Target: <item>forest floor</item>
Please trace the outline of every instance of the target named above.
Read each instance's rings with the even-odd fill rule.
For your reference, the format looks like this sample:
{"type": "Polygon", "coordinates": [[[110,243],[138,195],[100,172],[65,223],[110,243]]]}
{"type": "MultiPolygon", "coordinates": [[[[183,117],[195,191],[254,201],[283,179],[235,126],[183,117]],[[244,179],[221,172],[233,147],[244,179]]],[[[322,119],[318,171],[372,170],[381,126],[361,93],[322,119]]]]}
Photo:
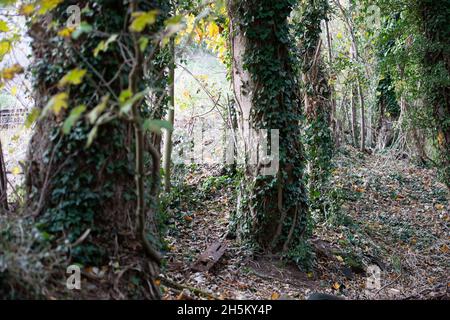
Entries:
{"type": "Polygon", "coordinates": [[[199,168],[185,177],[185,185],[172,199],[174,207],[167,239],[169,250],[165,276],[171,280],[191,289],[175,290],[170,285],[160,284],[164,291],[164,299],[203,299],[208,298],[233,299],[305,299],[312,292],[326,292],[342,296],[348,299],[448,299],[450,295],[450,237],[449,194],[444,185],[438,182],[435,171],[384,156],[363,154],[350,147],[344,147],[336,159],[332,181],[335,188],[340,191],[342,206],[337,223],[326,223],[316,226],[312,243],[315,253],[314,266],[311,272],[302,271],[296,265],[277,259],[253,255],[236,240],[226,240],[227,249],[221,258],[209,271],[195,272],[192,268],[199,256],[212,244],[221,243],[227,233],[229,216],[235,205],[232,195],[234,189],[229,178],[221,175],[218,169],[212,178],[212,168],[199,168]],[[368,288],[368,278],[371,272],[379,272],[379,284],[368,288]]]}

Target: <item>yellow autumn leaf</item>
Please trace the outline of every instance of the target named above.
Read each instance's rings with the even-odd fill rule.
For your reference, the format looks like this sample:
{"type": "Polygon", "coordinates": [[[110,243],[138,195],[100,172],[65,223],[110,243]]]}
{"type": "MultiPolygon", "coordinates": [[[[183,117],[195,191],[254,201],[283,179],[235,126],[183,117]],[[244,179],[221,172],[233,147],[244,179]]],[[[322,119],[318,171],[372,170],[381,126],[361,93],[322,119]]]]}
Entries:
{"type": "Polygon", "coordinates": [[[443,133],[444,132],[440,131],[437,138],[438,144],[441,146],[443,146],[445,142],[445,138],[443,133]]]}
{"type": "Polygon", "coordinates": [[[94,50],[93,53],[94,57],[97,57],[100,52],[105,52],[107,51],[110,44],[116,40],[118,36],[117,34],[113,34],[105,41],[100,41],[97,46],[94,50]]]}
{"type": "Polygon", "coordinates": [[[61,93],[57,94],[51,98],[44,109],[46,112],[51,109],[54,113],[56,115],[58,115],[62,109],[67,109],[68,105],[68,95],[65,91],[61,93]]]}
{"type": "Polygon", "coordinates": [[[211,22],[209,25],[208,29],[209,35],[212,38],[217,37],[215,36],[219,35],[220,31],[219,27],[215,22],[211,22]]]}
{"type": "Polygon", "coordinates": [[[32,14],[35,8],[33,4],[25,4],[20,7],[19,12],[20,15],[29,16],[32,14]]]}
{"type": "Polygon", "coordinates": [[[341,286],[338,282],[336,282],[333,284],[333,288],[336,290],[339,290],[341,286]]]}
{"type": "Polygon", "coordinates": [[[1,59],[10,51],[12,47],[10,42],[7,40],[2,40],[4,41],[0,41],[0,59],[1,59]]]}
{"type": "Polygon", "coordinates": [[[436,204],[435,207],[437,210],[444,210],[445,206],[441,204],[436,204]]]}
{"type": "Polygon", "coordinates": [[[336,255],[336,259],[340,262],[344,262],[344,259],[342,257],[338,255],[337,257],[336,255]]]}
{"type": "Polygon", "coordinates": [[[201,28],[197,27],[195,29],[196,36],[197,34],[197,39],[195,39],[199,42],[202,42],[204,35],[203,29],[202,31],[201,28]]]}
{"type": "Polygon", "coordinates": [[[43,15],[52,10],[56,8],[59,4],[63,2],[63,0],[42,0],[39,2],[40,6],[38,13],[38,14],[43,15]]]}
{"type": "Polygon", "coordinates": [[[150,10],[152,11],[144,12],[134,12],[132,15],[132,22],[129,27],[130,31],[137,32],[142,32],[145,28],[147,26],[155,23],[156,22],[156,18],[159,12],[158,10],[150,10]]]}
{"type": "Polygon", "coordinates": [[[11,173],[15,176],[19,175],[21,172],[20,168],[17,166],[13,168],[12,167],[11,173]]]}
{"type": "Polygon", "coordinates": [[[70,38],[72,34],[75,31],[75,27],[67,27],[60,30],[59,30],[57,34],[62,37],[66,38],[70,38]]]}
{"type": "Polygon", "coordinates": [[[75,68],[69,72],[59,81],[58,86],[62,87],[68,85],[66,84],[78,85],[81,83],[86,73],[86,69],[81,69],[75,68]]]}
{"type": "Polygon", "coordinates": [[[24,68],[20,65],[19,64],[15,64],[10,67],[4,69],[0,71],[0,77],[1,79],[10,80],[14,78],[17,74],[20,74],[24,72],[24,68]]]}
{"type": "Polygon", "coordinates": [[[18,87],[14,86],[11,88],[11,90],[10,94],[13,96],[16,96],[17,94],[18,89],[16,88],[18,87]]]}
{"type": "Polygon", "coordinates": [[[278,300],[280,298],[280,294],[276,292],[273,292],[271,296],[271,300],[278,300]]]}
{"type": "Polygon", "coordinates": [[[0,32],[8,32],[9,30],[8,24],[5,21],[1,20],[0,21],[0,32]]]}
{"type": "Polygon", "coordinates": [[[184,90],[186,91],[182,91],[184,92],[182,93],[185,98],[191,98],[191,96],[189,92],[190,91],[184,90]]]}

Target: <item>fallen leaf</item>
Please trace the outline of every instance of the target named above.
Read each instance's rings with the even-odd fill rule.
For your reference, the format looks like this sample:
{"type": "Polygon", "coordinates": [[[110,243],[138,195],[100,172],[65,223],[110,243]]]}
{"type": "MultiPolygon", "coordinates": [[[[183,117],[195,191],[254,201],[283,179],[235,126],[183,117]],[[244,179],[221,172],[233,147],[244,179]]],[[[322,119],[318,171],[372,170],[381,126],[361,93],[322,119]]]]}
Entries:
{"type": "Polygon", "coordinates": [[[271,300],[278,300],[280,296],[280,294],[276,292],[273,292],[271,296],[271,300]]]}

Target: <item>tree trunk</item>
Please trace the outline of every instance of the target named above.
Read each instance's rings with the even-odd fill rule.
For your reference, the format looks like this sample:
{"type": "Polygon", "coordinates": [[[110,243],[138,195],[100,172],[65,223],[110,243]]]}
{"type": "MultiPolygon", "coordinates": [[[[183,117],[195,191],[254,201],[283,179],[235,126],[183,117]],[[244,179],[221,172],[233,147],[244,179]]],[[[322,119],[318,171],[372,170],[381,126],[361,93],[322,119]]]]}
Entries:
{"type": "MultiPolygon", "coordinates": [[[[340,133],[337,129],[337,113],[336,106],[337,108],[336,98],[334,92],[334,86],[330,85],[331,107],[331,126],[334,139],[334,142],[338,148],[340,143],[340,139],[339,135],[340,133]]],[[[329,25],[328,20],[325,20],[326,32],[327,36],[328,52],[328,59],[330,66],[331,66],[333,62],[332,49],[332,42],[331,35],[329,29],[329,25]]]]}
{"type": "Polygon", "coordinates": [[[358,79],[357,83],[358,93],[360,101],[361,119],[361,128],[360,135],[361,139],[360,144],[360,149],[363,153],[365,151],[366,133],[366,127],[365,122],[366,124],[365,113],[365,106],[364,95],[359,79],[358,79]]]}
{"type": "MultiPolygon", "coordinates": [[[[233,0],[229,3],[230,23],[230,38],[233,61],[232,68],[233,87],[240,121],[240,131],[245,143],[244,151],[246,160],[246,175],[243,195],[249,204],[238,222],[242,228],[242,234],[251,236],[263,251],[268,252],[288,253],[299,245],[306,235],[307,227],[307,207],[305,189],[303,183],[303,168],[305,161],[300,136],[300,119],[301,109],[297,83],[293,68],[292,59],[288,45],[289,31],[287,21],[292,9],[290,1],[284,0],[270,2],[255,0],[233,0]],[[268,163],[258,156],[254,157],[249,154],[251,149],[256,150],[262,146],[251,130],[279,130],[279,163],[274,159],[268,163]],[[267,174],[268,169],[279,167],[278,173],[267,174]]],[[[272,145],[272,155],[277,152],[276,148],[272,145]]]]}
{"type": "MultiPolygon", "coordinates": [[[[175,44],[175,40],[173,37],[170,39],[171,57],[172,60],[169,68],[170,89],[169,96],[170,102],[170,106],[167,119],[170,124],[174,127],[175,107],[175,44]]],[[[167,129],[164,147],[163,167],[164,169],[164,190],[169,193],[171,189],[171,165],[172,143],[172,131],[168,130],[167,129]]]]}
{"type": "MultiPolygon", "coordinates": [[[[124,57],[118,46],[111,45],[107,52],[108,58],[92,56],[92,50],[105,38],[94,35],[82,35],[77,41],[47,41],[57,37],[55,33],[36,21],[29,31],[32,41],[32,51],[35,63],[32,67],[35,76],[33,80],[36,107],[42,110],[51,96],[63,90],[55,85],[64,75],[74,68],[86,69],[87,73],[82,83],[68,92],[68,111],[61,111],[58,115],[50,114],[39,119],[29,145],[26,179],[28,208],[42,230],[50,234],[56,243],[67,243],[71,261],[88,265],[107,265],[111,259],[117,259],[121,265],[132,264],[143,271],[143,282],[148,284],[137,289],[121,291],[127,297],[134,297],[138,294],[151,299],[160,299],[160,294],[154,282],[159,273],[159,261],[148,254],[147,242],[142,240],[148,235],[144,224],[148,224],[151,230],[157,230],[154,219],[149,215],[157,204],[151,202],[158,194],[150,194],[155,190],[146,191],[144,185],[159,183],[145,176],[143,164],[144,155],[153,158],[152,169],[159,168],[159,158],[155,157],[154,148],[149,152],[144,146],[144,137],[141,128],[134,126],[136,136],[132,136],[133,126],[129,122],[141,121],[142,114],[151,114],[152,110],[145,110],[143,105],[133,105],[133,117],[131,121],[111,120],[100,125],[96,122],[97,133],[90,146],[85,145],[87,138],[93,131],[92,124],[82,118],[75,124],[70,133],[64,135],[60,127],[74,106],[84,104],[90,112],[108,95],[116,97],[126,89],[132,89],[133,94],[145,89],[145,83],[142,59],[134,56],[130,66],[130,57],[124,57]],[[79,245],[72,246],[78,239],[83,239],[79,245]]],[[[100,27],[103,34],[121,34],[130,21],[128,4],[106,2],[101,5],[93,5],[95,1],[90,1],[89,6],[96,13],[85,22],[100,27]]],[[[134,33],[128,33],[122,40],[129,53],[141,53],[134,33]]],[[[68,3],[63,3],[55,13],[54,21],[63,21],[68,3]]],[[[148,11],[155,8],[144,4],[137,9],[137,1],[130,1],[133,11],[148,11]]],[[[129,282],[130,273],[123,276],[120,281],[129,282]]],[[[143,54],[155,51],[149,46],[143,54]]],[[[110,110],[109,104],[105,112],[110,110]]]]}
{"type": "Polygon", "coordinates": [[[352,126],[352,131],[353,143],[355,147],[358,145],[358,129],[357,118],[356,99],[356,91],[354,85],[352,85],[351,92],[351,106],[352,126]]]}
{"type": "Polygon", "coordinates": [[[7,189],[7,181],[6,168],[4,159],[2,145],[0,140],[0,212],[4,210],[8,210],[7,189]]]}
{"type": "Polygon", "coordinates": [[[308,158],[308,191],[311,210],[320,211],[322,219],[327,217],[324,208],[324,200],[326,196],[330,174],[331,162],[333,150],[333,139],[337,143],[333,136],[336,132],[337,124],[333,118],[333,112],[335,108],[330,86],[321,55],[322,43],[320,36],[322,32],[321,21],[327,19],[329,6],[326,0],[312,0],[304,2],[299,8],[301,15],[298,21],[294,20],[293,27],[298,38],[298,46],[301,57],[302,87],[304,94],[306,122],[305,134],[305,147],[308,158]],[[330,126],[330,122],[335,124],[330,126]]]}
{"type": "Polygon", "coordinates": [[[450,87],[448,83],[450,76],[450,30],[448,24],[450,20],[450,12],[448,9],[448,1],[440,1],[420,0],[418,3],[418,9],[423,31],[428,42],[423,60],[424,73],[427,78],[425,86],[427,101],[433,108],[433,115],[435,122],[435,127],[437,146],[439,153],[438,161],[441,176],[444,182],[450,189],[450,87]]]}

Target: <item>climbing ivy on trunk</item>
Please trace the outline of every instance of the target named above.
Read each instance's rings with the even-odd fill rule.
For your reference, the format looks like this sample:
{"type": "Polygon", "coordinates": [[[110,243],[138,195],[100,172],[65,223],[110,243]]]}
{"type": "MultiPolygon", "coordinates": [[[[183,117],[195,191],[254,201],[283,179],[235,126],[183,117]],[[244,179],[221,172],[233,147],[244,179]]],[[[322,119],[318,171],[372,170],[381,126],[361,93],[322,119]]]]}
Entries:
{"type": "Polygon", "coordinates": [[[331,168],[331,161],[334,147],[331,129],[331,113],[332,109],[330,88],[322,57],[321,23],[328,19],[329,5],[327,0],[307,0],[300,2],[293,17],[292,28],[296,41],[300,64],[299,73],[302,79],[301,87],[305,104],[304,108],[306,118],[304,132],[304,138],[308,163],[308,192],[310,203],[310,211],[319,213],[322,218],[330,212],[328,191],[331,168]]]}
{"type": "Polygon", "coordinates": [[[292,0],[267,1],[251,0],[229,1],[231,47],[233,56],[232,76],[241,122],[246,123],[252,129],[279,129],[279,171],[277,175],[262,175],[263,165],[256,165],[246,164],[245,185],[243,189],[243,202],[247,206],[239,218],[242,224],[247,226],[244,233],[254,239],[259,248],[267,252],[281,253],[298,257],[298,252],[303,252],[304,241],[308,236],[308,218],[307,199],[304,181],[304,173],[305,155],[300,136],[302,118],[302,109],[298,83],[294,67],[297,62],[293,53],[292,40],[289,30],[288,19],[296,2],[292,0]]]}

